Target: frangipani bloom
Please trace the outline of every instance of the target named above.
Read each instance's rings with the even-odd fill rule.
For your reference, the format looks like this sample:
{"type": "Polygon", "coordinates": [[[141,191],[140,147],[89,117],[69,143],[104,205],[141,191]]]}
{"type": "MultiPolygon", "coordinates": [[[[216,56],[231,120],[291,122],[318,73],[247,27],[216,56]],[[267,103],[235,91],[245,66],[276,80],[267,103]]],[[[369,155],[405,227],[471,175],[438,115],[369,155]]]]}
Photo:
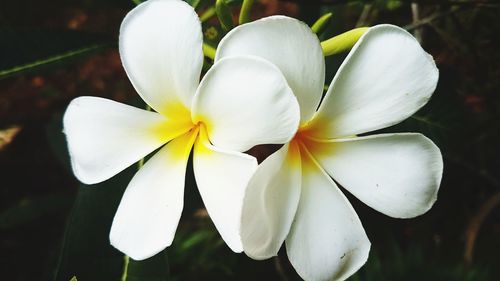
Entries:
{"type": "Polygon", "coordinates": [[[307,280],[344,280],[359,269],[367,260],[370,244],[360,221],[352,206],[337,186],[337,182],[359,199],[377,211],[396,218],[409,218],[425,213],[436,200],[443,167],[440,151],[431,141],[422,135],[413,133],[383,134],[364,136],[360,135],[396,124],[412,115],[428,101],[435,89],[438,79],[438,71],[432,58],[409,33],[395,26],[381,25],[370,28],[357,42],[339,69],[321,102],[325,65],[320,42],[307,25],[291,18],[280,16],[273,16],[234,28],[221,42],[216,55],[216,61],[242,55],[251,55],[266,59],[281,69],[299,102],[301,113],[300,128],[293,140],[263,161],[250,181],[244,199],[241,234],[245,253],[256,259],[265,259],[275,255],[284,241],[289,259],[300,276],[307,280]]]}
{"type": "Polygon", "coordinates": [[[247,182],[257,166],[255,158],[240,152],[259,144],[288,142],[299,127],[299,107],[297,101],[278,68],[261,58],[240,57],[221,60],[210,69],[199,84],[203,60],[201,24],[193,8],[181,0],[151,0],[139,5],[126,16],[120,29],[119,48],[122,61],[131,82],[141,97],[155,112],[139,109],[109,100],[95,97],[80,97],[71,102],[64,117],[64,129],[66,134],[74,172],[79,180],[88,184],[94,184],[110,178],[155,150],[160,148],[134,176],[124,194],[114,219],[110,234],[111,244],[137,261],[152,256],[171,244],[182,212],[185,171],[191,149],[194,145],[193,162],[196,181],[206,208],[221,236],[233,251],[242,252],[242,247],[239,232],[242,200],[247,182]]]}

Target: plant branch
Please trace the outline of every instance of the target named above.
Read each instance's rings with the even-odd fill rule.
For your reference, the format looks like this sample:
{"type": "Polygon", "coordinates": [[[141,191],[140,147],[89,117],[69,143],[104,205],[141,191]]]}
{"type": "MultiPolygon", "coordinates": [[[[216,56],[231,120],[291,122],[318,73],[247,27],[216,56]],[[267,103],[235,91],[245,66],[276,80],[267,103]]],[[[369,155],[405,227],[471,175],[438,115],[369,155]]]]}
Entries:
{"type": "Polygon", "coordinates": [[[471,265],[473,261],[473,257],[475,245],[476,240],[481,227],[487,217],[496,206],[500,205],[500,192],[498,192],[481,205],[479,210],[475,216],[471,220],[465,234],[466,238],[465,248],[464,253],[464,260],[467,265],[471,265]]]}

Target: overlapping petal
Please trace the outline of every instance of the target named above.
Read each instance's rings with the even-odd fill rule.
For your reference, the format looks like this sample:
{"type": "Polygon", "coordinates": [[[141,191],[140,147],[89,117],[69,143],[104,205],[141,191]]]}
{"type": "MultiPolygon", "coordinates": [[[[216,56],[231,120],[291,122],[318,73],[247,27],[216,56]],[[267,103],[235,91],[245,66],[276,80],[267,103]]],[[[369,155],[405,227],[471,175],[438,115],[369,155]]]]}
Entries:
{"type": "Polygon", "coordinates": [[[119,49],[123,65],[132,83],[139,94],[152,108],[166,116],[174,118],[189,118],[189,109],[191,105],[191,101],[199,82],[203,61],[201,24],[196,13],[192,7],[183,1],[167,0],[149,0],[139,5],[127,14],[121,25],[119,41],[119,49]]]}
{"type": "Polygon", "coordinates": [[[183,199],[186,167],[190,151],[197,134],[197,130],[193,131],[171,141],[149,160],[145,164],[135,175],[126,190],[115,215],[110,233],[110,240],[112,245],[135,260],[143,260],[156,254],[171,244],[183,209],[183,199]]]}
{"type": "Polygon", "coordinates": [[[325,76],[325,66],[323,53],[318,38],[306,24],[295,19],[284,16],[272,16],[239,26],[230,31],[221,41],[217,49],[216,60],[232,56],[251,55],[263,58],[271,62],[280,68],[297,98],[300,105],[302,123],[308,121],[316,110],[320,101],[323,91],[325,76]]]}
{"type": "Polygon", "coordinates": [[[243,250],[239,233],[241,213],[245,189],[250,178],[257,167],[257,162],[254,157],[241,153],[224,150],[211,145],[208,139],[204,127],[200,132],[200,136],[196,142],[193,157],[193,164],[196,181],[201,196],[208,213],[215,225],[218,231],[228,246],[235,252],[240,252],[243,250]]]}
{"type": "Polygon", "coordinates": [[[364,133],[383,128],[400,122],[410,116],[427,103],[435,89],[438,79],[439,73],[431,56],[425,52],[413,36],[401,28],[390,25],[379,25],[369,29],[360,39],[353,48],[337,72],[323,101],[317,113],[310,124],[311,134],[318,138],[332,138],[345,137],[364,133]]]}
{"type": "Polygon", "coordinates": [[[389,216],[399,218],[406,218],[418,216],[429,210],[437,198],[437,194],[442,176],[443,163],[440,151],[434,143],[421,134],[407,133],[403,134],[389,134],[334,140],[321,143],[317,142],[310,145],[311,152],[326,171],[347,190],[369,206],[389,216]]]}
{"type": "Polygon", "coordinates": [[[286,240],[286,248],[289,259],[299,275],[306,280],[322,281],[333,280],[344,280],[358,270],[367,260],[370,247],[370,243],[356,213],[349,202],[331,179],[312,158],[308,155],[302,155],[302,187],[298,210],[289,235],[286,240]]]}
{"type": "Polygon", "coordinates": [[[66,135],[74,173],[79,180],[87,184],[94,184],[108,179],[142,158],[171,139],[189,130],[189,124],[172,121],[164,118],[160,114],[139,109],[107,99],[95,97],[80,97],[73,100],[69,105],[64,116],[64,131],[66,135]]]}
{"type": "Polygon", "coordinates": [[[262,162],[251,179],[246,190],[242,214],[241,236],[244,250],[247,255],[255,259],[265,259],[276,255],[288,234],[296,212],[300,196],[301,180],[301,172],[300,153],[297,144],[293,142],[285,145],[280,149],[262,162]]]}
{"type": "MultiPolygon", "coordinates": [[[[182,212],[185,170],[190,150],[198,135],[193,158],[194,168],[199,190],[209,214],[221,235],[231,249],[237,253],[243,250],[240,233],[241,212],[246,186],[257,166],[256,158],[235,151],[245,151],[258,144],[287,143],[296,132],[300,121],[300,107],[280,68],[257,56],[233,56],[219,60],[206,75],[197,89],[203,59],[201,25],[194,10],[184,2],[173,0],[151,0],[139,5],[127,15],[121,26],[119,45],[123,65],[133,85],[139,94],[156,112],[142,110],[101,98],[85,97],[75,99],[68,108],[64,121],[74,170],[79,179],[87,183],[95,183],[107,179],[166,143],[136,174],[125,191],[114,219],[110,234],[111,244],[135,260],[143,260],[156,254],[171,244],[182,212]],[[192,97],[197,92],[192,109],[192,97]]],[[[291,223],[298,204],[299,186],[294,184],[294,191],[288,200],[274,202],[290,205],[290,212],[283,217],[265,214],[282,224],[277,229],[280,238],[269,247],[274,255],[282,242],[291,223]]],[[[305,79],[301,73],[300,78],[317,86],[319,80],[322,88],[324,76],[305,79]]],[[[302,99],[316,107],[320,97],[302,99]]],[[[294,172],[295,182],[300,183],[300,163],[294,172]]],[[[312,59],[318,59],[317,52],[309,50],[312,59]]],[[[297,22],[306,34],[305,25],[297,22]]],[[[299,78],[296,68],[292,74],[299,78]]],[[[283,168],[283,178],[287,170],[283,168]]],[[[275,188],[277,183],[270,183],[275,188]]]]}
{"type": "Polygon", "coordinates": [[[261,144],[285,143],[291,139],[297,130],[299,121],[299,107],[296,99],[287,84],[285,79],[277,67],[265,60],[254,57],[242,57],[230,57],[219,61],[207,72],[200,84],[193,105],[193,122],[202,122],[206,125],[210,141],[216,146],[235,151],[245,151],[256,145],[261,144]]]}

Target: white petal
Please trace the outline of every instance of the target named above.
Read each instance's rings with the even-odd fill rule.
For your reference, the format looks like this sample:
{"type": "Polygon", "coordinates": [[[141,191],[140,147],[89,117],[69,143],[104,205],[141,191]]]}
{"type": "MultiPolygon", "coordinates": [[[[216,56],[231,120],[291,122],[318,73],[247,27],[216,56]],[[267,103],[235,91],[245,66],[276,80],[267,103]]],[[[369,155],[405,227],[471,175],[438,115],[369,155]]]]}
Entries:
{"type": "Polygon", "coordinates": [[[287,84],[285,79],[277,67],[266,61],[255,57],[233,57],[218,61],[208,72],[204,77],[196,94],[193,105],[193,119],[195,123],[200,121],[206,124],[210,140],[215,146],[230,150],[245,151],[258,144],[275,144],[288,142],[293,136],[298,128],[299,118],[299,107],[296,99],[287,84]]]}
{"type": "Polygon", "coordinates": [[[313,281],[340,280],[346,279],[358,270],[367,260],[370,247],[370,243],[355,211],[342,193],[331,179],[318,165],[312,158],[304,157],[304,150],[301,150],[302,160],[302,184],[300,201],[296,216],[290,233],[286,241],[286,247],[288,256],[297,273],[304,279],[313,281]]]}
{"type": "Polygon", "coordinates": [[[164,249],[171,244],[182,212],[186,165],[188,160],[190,151],[196,136],[197,132],[190,132],[171,141],[149,160],[136,174],[126,189],[114,218],[110,234],[110,240],[112,245],[135,260],[141,260],[151,257],[164,249]]]}
{"type": "Polygon", "coordinates": [[[436,200],[443,170],[443,163],[440,151],[431,140],[420,134],[385,134],[371,136],[317,143],[311,146],[311,151],[318,161],[333,178],[359,199],[371,207],[389,216],[399,218],[406,218],[418,216],[428,211],[436,200]]]}
{"type": "Polygon", "coordinates": [[[295,19],[284,16],[272,16],[239,26],[230,31],[221,41],[217,49],[216,60],[231,56],[250,55],[261,57],[271,62],[280,68],[297,98],[300,105],[302,123],[308,121],[316,111],[323,92],[325,76],[325,65],[323,53],[318,38],[306,24],[295,19]]]}
{"type": "Polygon", "coordinates": [[[143,110],[103,98],[93,97],[80,97],[73,100],[69,105],[64,116],[64,129],[67,139],[73,171],[78,179],[87,184],[94,184],[108,179],[142,158],[171,139],[189,130],[190,124],[171,121],[156,113],[143,110]]]}
{"type": "Polygon", "coordinates": [[[300,153],[297,144],[293,143],[289,147],[288,143],[261,163],[251,179],[245,194],[242,215],[241,235],[244,250],[247,255],[255,259],[265,259],[276,255],[288,234],[297,209],[300,195],[301,179],[300,153]]]}
{"type": "Polygon", "coordinates": [[[312,134],[319,138],[333,138],[351,136],[387,127],[398,123],[412,115],[428,101],[434,91],[437,84],[439,73],[431,56],[425,52],[413,36],[399,27],[388,25],[380,25],[371,28],[363,35],[353,48],[337,72],[323,101],[317,114],[311,122],[312,134]]]}
{"type": "Polygon", "coordinates": [[[191,107],[191,101],[199,81],[203,61],[201,24],[195,11],[185,2],[177,0],[149,0],[139,5],[127,14],[121,25],[119,41],[119,49],[123,65],[132,83],[139,94],[150,106],[158,112],[171,117],[179,114],[179,107],[184,107],[184,111],[191,107]]]}
{"type": "Polygon", "coordinates": [[[239,234],[241,213],[245,189],[251,176],[257,167],[257,160],[253,157],[242,153],[226,151],[213,146],[209,142],[206,135],[205,128],[200,131],[200,136],[196,142],[193,157],[193,163],[195,178],[199,191],[208,213],[226,244],[235,252],[242,252],[241,238],[239,234]]]}

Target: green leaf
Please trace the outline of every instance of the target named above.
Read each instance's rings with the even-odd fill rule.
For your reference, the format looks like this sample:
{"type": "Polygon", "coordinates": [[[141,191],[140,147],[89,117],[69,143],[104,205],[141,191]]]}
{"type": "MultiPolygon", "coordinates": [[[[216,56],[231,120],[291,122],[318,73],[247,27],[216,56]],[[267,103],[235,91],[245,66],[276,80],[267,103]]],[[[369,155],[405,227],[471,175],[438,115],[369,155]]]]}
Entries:
{"type": "Polygon", "coordinates": [[[231,11],[228,5],[225,0],[216,0],[215,10],[220,23],[222,28],[226,32],[230,30],[234,27],[234,23],[232,17],[231,11]]]}
{"type": "Polygon", "coordinates": [[[0,44],[0,79],[29,71],[35,71],[46,66],[64,62],[100,51],[113,45],[112,41],[100,35],[77,31],[73,31],[23,30],[0,29],[0,36],[2,39],[2,44],[0,44]]]}
{"type": "Polygon", "coordinates": [[[229,6],[239,5],[243,3],[245,1],[243,0],[226,0],[226,4],[231,5],[229,6]]]}
{"type": "Polygon", "coordinates": [[[10,229],[24,225],[42,217],[57,213],[63,210],[68,210],[71,205],[71,198],[63,195],[46,195],[41,197],[31,198],[25,198],[16,203],[8,209],[4,210],[0,214],[0,229],[10,229]]]}
{"type": "Polygon", "coordinates": [[[76,275],[82,280],[93,280],[97,281],[114,280],[120,280],[123,267],[123,255],[110,245],[108,236],[112,221],[123,192],[134,172],[134,168],[129,168],[124,172],[105,182],[91,186],[80,185],[75,203],[68,222],[64,237],[61,254],[55,277],[56,281],[68,280],[71,276],[76,275]]]}
{"type": "MultiPolygon", "coordinates": [[[[200,3],[202,1],[200,0],[185,0],[185,2],[186,2],[194,8],[196,9],[200,3]]],[[[133,0],[136,1],[141,1],[139,0],[133,0]]]]}
{"type": "MultiPolygon", "coordinates": [[[[462,143],[454,140],[466,137],[471,134],[468,130],[469,124],[464,111],[459,99],[457,99],[457,93],[449,90],[446,77],[441,77],[435,92],[432,97],[426,105],[416,113],[400,123],[381,130],[377,133],[412,132],[421,133],[432,140],[438,146],[445,157],[452,157],[462,159],[461,147],[462,143]]],[[[467,141],[462,142],[467,143],[467,141]]]]}
{"type": "Polygon", "coordinates": [[[212,231],[208,230],[202,230],[204,231],[200,231],[192,233],[190,237],[188,237],[181,242],[183,243],[180,243],[179,248],[181,251],[188,251],[194,247],[206,241],[208,241],[214,236],[212,231]]]}

